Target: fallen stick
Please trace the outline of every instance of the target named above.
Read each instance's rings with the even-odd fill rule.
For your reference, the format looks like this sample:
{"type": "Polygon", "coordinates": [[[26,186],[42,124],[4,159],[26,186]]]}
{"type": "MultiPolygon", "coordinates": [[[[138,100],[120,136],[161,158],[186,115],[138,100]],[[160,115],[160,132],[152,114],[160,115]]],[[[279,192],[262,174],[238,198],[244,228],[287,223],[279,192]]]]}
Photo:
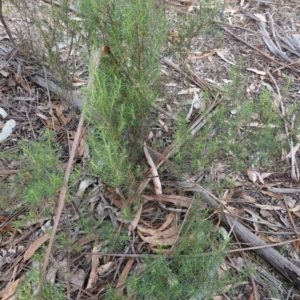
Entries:
{"type": "MultiPolygon", "coordinates": [[[[84,114],[82,111],[81,115],[75,136],[74,141],[65,173],[63,185],[62,185],[58,201],[58,205],[52,230],[49,243],[44,259],[42,271],[42,285],[46,277],[46,272],[51,253],[52,248],[57,229],[62,212],[64,207],[65,199],[68,187],[68,184],[72,168],[76,150],[79,142],[79,139],[84,120],[84,114]]],[[[91,59],[91,67],[97,68],[100,62],[100,50],[96,50],[92,52],[91,59]]],[[[88,88],[91,88],[93,84],[94,74],[92,69],[89,77],[88,88]]]]}
{"type": "MultiPolygon", "coordinates": [[[[277,252],[275,249],[271,248],[273,246],[267,244],[260,239],[243,225],[235,218],[231,216],[224,212],[220,212],[219,214],[222,222],[226,227],[231,228],[240,242],[246,243],[258,248],[253,250],[263,259],[271,265],[284,276],[288,280],[300,288],[300,269],[286,258],[277,252]]],[[[201,189],[195,186],[194,191],[200,193],[202,200],[208,205],[213,208],[219,208],[219,203],[215,200],[207,193],[201,189]]]]}

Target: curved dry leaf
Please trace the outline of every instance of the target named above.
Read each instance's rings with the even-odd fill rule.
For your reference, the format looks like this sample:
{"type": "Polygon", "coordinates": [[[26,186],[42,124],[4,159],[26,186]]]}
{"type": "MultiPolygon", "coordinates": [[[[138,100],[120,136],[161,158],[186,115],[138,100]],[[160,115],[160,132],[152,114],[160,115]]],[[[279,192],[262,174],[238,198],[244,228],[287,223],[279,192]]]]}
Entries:
{"type": "Polygon", "coordinates": [[[80,184],[76,195],[79,197],[83,197],[83,195],[86,190],[89,186],[95,182],[95,179],[93,178],[88,178],[80,182],[80,184]]]}
{"type": "Polygon", "coordinates": [[[20,278],[15,281],[11,283],[9,283],[9,286],[7,290],[4,294],[2,299],[12,299],[13,295],[14,295],[19,283],[22,281],[23,281],[24,278],[20,278]]]}
{"type": "Polygon", "coordinates": [[[33,256],[33,255],[37,250],[41,246],[48,240],[50,236],[49,234],[46,234],[40,237],[31,244],[24,254],[23,259],[24,257],[24,261],[26,261],[33,256]]]}
{"type": "Polygon", "coordinates": [[[145,233],[152,236],[158,232],[159,232],[158,229],[149,228],[145,228],[140,226],[137,226],[138,231],[142,233],[145,233]]]}
{"type": "Polygon", "coordinates": [[[175,212],[170,212],[170,214],[169,214],[167,219],[162,226],[157,229],[160,231],[162,231],[169,226],[174,219],[175,217],[175,212]]]}
{"type": "Polygon", "coordinates": [[[264,179],[268,177],[274,173],[266,172],[264,173],[263,174],[262,172],[261,177],[264,179]]]}
{"type": "Polygon", "coordinates": [[[71,286],[72,286],[72,291],[78,290],[79,289],[83,286],[86,276],[85,271],[82,269],[78,269],[76,272],[71,274],[69,278],[71,286]]]}
{"type": "Polygon", "coordinates": [[[134,262],[134,259],[129,259],[126,264],[126,265],[123,270],[116,285],[116,289],[118,289],[122,287],[125,283],[128,276],[130,270],[134,262]]]}
{"type": "Polygon", "coordinates": [[[257,180],[257,175],[252,169],[248,169],[247,172],[248,177],[250,181],[255,183],[257,180]]]}
{"type": "Polygon", "coordinates": [[[44,120],[48,120],[48,117],[40,113],[36,113],[36,117],[37,116],[44,120]]]}
{"type": "Polygon", "coordinates": [[[162,194],[162,188],[161,183],[160,181],[158,172],[154,162],[153,161],[148,151],[146,144],[144,142],[144,147],[143,145],[145,156],[149,165],[151,168],[151,173],[153,177],[152,179],[155,187],[155,192],[158,196],[158,194],[162,194]]]}
{"type": "Polygon", "coordinates": [[[167,220],[158,228],[152,229],[154,228],[146,228],[139,226],[137,226],[137,227],[140,232],[148,234],[153,236],[153,235],[158,233],[158,232],[162,231],[170,225],[173,220],[175,216],[175,213],[173,212],[171,212],[168,216],[167,220]]]}
{"type": "Polygon", "coordinates": [[[100,267],[97,268],[97,272],[99,276],[103,275],[106,272],[112,267],[114,263],[113,262],[109,262],[105,264],[100,266],[100,267]]]}
{"type": "Polygon", "coordinates": [[[94,286],[98,279],[97,269],[99,264],[99,256],[100,258],[99,252],[101,248],[101,245],[97,245],[95,242],[93,249],[92,250],[92,266],[88,282],[86,289],[88,289],[94,286]]]}
{"type": "Polygon", "coordinates": [[[295,213],[300,210],[300,205],[296,205],[293,209],[290,209],[291,212],[295,213]]]}
{"type": "Polygon", "coordinates": [[[164,246],[168,245],[172,245],[177,239],[177,235],[179,228],[178,226],[174,226],[164,231],[160,232],[157,233],[152,236],[148,237],[144,237],[138,230],[138,233],[142,240],[150,244],[160,245],[164,245],[164,246]]]}
{"type": "Polygon", "coordinates": [[[139,222],[143,207],[143,204],[141,204],[141,207],[139,209],[136,213],[134,218],[131,222],[129,226],[129,231],[132,231],[136,229],[138,222],[139,222]]]}
{"type": "Polygon", "coordinates": [[[266,72],[265,71],[261,71],[256,69],[251,68],[247,68],[247,70],[251,71],[259,75],[264,75],[262,76],[266,75],[266,72]]]}
{"type": "Polygon", "coordinates": [[[281,194],[274,193],[270,191],[267,191],[262,189],[259,191],[263,194],[267,195],[271,197],[275,197],[274,198],[282,200],[283,199],[283,195],[281,194]]]}
{"type": "Polygon", "coordinates": [[[242,198],[247,200],[252,203],[256,203],[257,201],[255,198],[242,192],[238,193],[238,195],[242,198]]]}
{"type": "Polygon", "coordinates": [[[117,188],[111,186],[107,186],[107,191],[113,195],[108,195],[109,200],[113,201],[112,202],[117,208],[122,209],[127,206],[126,205],[125,198],[121,191],[117,188]]]}
{"type": "Polygon", "coordinates": [[[266,210],[286,210],[286,209],[279,206],[265,205],[258,204],[254,204],[255,206],[261,209],[266,210]]]}
{"type": "Polygon", "coordinates": [[[147,200],[156,201],[162,201],[172,203],[177,206],[177,205],[180,206],[188,208],[192,202],[192,198],[183,196],[175,195],[168,195],[161,194],[157,195],[143,195],[143,198],[147,200]]]}

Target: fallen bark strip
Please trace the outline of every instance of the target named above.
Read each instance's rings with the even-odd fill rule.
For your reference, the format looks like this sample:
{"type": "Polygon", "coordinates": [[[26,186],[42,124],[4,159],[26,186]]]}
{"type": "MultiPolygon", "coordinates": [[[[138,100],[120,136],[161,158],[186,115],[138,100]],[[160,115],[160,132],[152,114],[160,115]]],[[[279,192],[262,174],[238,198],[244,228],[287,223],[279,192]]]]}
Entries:
{"type": "MultiPolygon", "coordinates": [[[[222,223],[227,227],[232,228],[236,236],[239,240],[241,242],[249,244],[254,247],[267,247],[253,250],[263,259],[270,264],[282,274],[285,278],[299,287],[300,287],[300,269],[286,258],[280,254],[274,249],[269,245],[265,243],[232,216],[229,215],[224,212],[219,213],[222,223]]],[[[219,208],[219,204],[207,193],[197,187],[195,187],[194,191],[200,193],[201,197],[206,203],[208,205],[213,208],[219,208]]]]}
{"type": "Polygon", "coordinates": [[[225,31],[238,40],[246,45],[259,53],[264,57],[273,62],[285,68],[287,68],[293,70],[295,69],[290,65],[285,64],[278,61],[274,59],[270,56],[265,53],[256,47],[248,43],[241,38],[236,35],[229,30],[222,26],[216,22],[214,22],[214,23],[225,31]]]}
{"type": "Polygon", "coordinates": [[[75,95],[75,92],[70,93],[64,92],[62,88],[61,88],[52,81],[48,79],[47,81],[42,77],[38,75],[33,75],[32,77],[31,75],[31,80],[36,84],[45,89],[49,89],[49,91],[57,95],[63,99],[67,104],[72,104],[77,108],[82,109],[82,107],[85,100],[86,102],[86,97],[83,95],[75,95]]]}

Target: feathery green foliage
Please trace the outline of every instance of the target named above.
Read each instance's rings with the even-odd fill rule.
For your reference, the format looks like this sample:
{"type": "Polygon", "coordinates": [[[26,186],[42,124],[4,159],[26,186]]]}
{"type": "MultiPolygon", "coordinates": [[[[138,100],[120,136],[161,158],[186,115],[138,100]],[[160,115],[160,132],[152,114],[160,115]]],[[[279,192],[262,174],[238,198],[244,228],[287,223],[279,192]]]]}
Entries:
{"type": "Polygon", "coordinates": [[[88,40],[92,48],[102,45],[109,46],[109,55],[102,55],[101,62],[99,69],[91,69],[94,76],[94,84],[90,91],[87,91],[89,98],[89,103],[85,106],[86,117],[92,128],[89,138],[89,143],[91,150],[91,162],[92,172],[101,176],[103,180],[117,186],[133,181],[142,150],[142,145],[148,125],[149,115],[157,96],[157,88],[160,79],[159,64],[159,55],[163,48],[166,36],[164,10],[160,8],[155,0],[144,1],[140,0],[118,1],[101,1],[90,0],[81,2],[81,10],[85,17],[85,29],[91,34],[88,40]]]}
{"type": "MultiPolygon", "coordinates": [[[[141,273],[132,273],[126,285],[126,296],[118,298],[121,299],[174,299],[213,299],[213,295],[218,292],[223,290],[225,286],[231,282],[228,274],[220,272],[220,265],[223,261],[224,257],[224,252],[230,239],[225,240],[220,234],[212,229],[212,225],[209,221],[205,221],[206,214],[202,215],[197,209],[198,205],[201,203],[201,199],[196,199],[194,209],[190,213],[182,230],[179,241],[171,255],[167,257],[162,254],[158,254],[156,259],[145,256],[145,265],[141,273]]],[[[106,297],[107,300],[117,299],[116,292],[112,289],[108,293],[106,297]]],[[[238,282],[241,278],[236,278],[234,282],[238,282]]]]}
{"type": "MultiPolygon", "coordinates": [[[[284,133],[284,124],[277,111],[272,98],[273,94],[270,90],[264,89],[257,100],[251,99],[245,100],[245,95],[244,87],[245,79],[240,75],[241,65],[230,68],[229,74],[230,78],[229,83],[224,86],[222,101],[216,112],[209,120],[201,132],[192,137],[188,132],[187,126],[183,121],[176,133],[176,139],[181,146],[180,150],[174,158],[174,163],[181,172],[193,173],[202,170],[211,166],[216,162],[222,162],[236,170],[242,170],[252,165],[267,166],[274,156],[280,156],[281,142],[279,138],[279,133],[284,133]]],[[[205,97],[202,101],[208,101],[205,97]]]]}

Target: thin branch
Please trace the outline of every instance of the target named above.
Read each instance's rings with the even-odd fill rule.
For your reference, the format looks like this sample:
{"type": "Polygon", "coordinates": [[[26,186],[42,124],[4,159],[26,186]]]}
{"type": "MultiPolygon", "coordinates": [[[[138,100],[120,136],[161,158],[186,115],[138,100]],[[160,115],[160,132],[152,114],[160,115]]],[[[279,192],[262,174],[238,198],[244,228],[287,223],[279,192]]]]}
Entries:
{"type": "Polygon", "coordinates": [[[2,0],[0,0],[0,20],[6,31],[7,35],[8,35],[10,40],[14,47],[16,47],[16,45],[12,35],[4,19],[2,7],[2,0]]]}

